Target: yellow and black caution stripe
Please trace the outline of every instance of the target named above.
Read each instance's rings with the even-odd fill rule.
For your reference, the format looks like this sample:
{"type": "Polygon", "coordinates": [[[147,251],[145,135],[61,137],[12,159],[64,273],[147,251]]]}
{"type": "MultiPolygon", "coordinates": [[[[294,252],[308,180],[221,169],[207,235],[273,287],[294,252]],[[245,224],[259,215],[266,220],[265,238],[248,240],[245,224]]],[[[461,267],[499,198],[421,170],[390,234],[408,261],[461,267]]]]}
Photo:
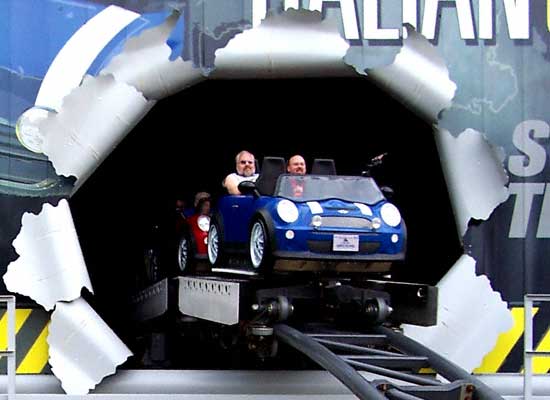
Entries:
{"type": "MultiPolygon", "coordinates": [[[[18,374],[51,373],[48,361],[48,349],[47,340],[49,321],[49,314],[42,309],[20,308],[16,310],[16,362],[18,374]]],[[[494,348],[483,360],[482,364],[473,373],[522,372],[523,366],[524,307],[513,307],[511,311],[514,322],[513,327],[507,332],[500,335],[494,348]]],[[[533,307],[533,337],[536,351],[550,351],[550,307],[533,307]]],[[[0,310],[0,350],[7,348],[7,314],[4,310],[0,310]]],[[[533,367],[533,373],[550,373],[550,358],[534,358],[533,367]]],[[[6,358],[1,358],[0,363],[0,374],[6,374],[6,358]]]]}
{"type": "MultiPolygon", "coordinates": [[[[49,321],[49,314],[45,311],[41,309],[20,308],[16,310],[16,324],[15,328],[16,332],[16,373],[21,374],[46,373],[51,372],[48,362],[48,349],[47,340],[49,321]]],[[[0,349],[3,350],[7,349],[7,314],[5,309],[0,311],[0,349]]],[[[0,374],[5,374],[7,370],[7,363],[5,357],[0,360],[0,374]]]]}
{"type": "MultiPolygon", "coordinates": [[[[523,351],[524,319],[525,314],[523,307],[512,307],[511,312],[513,317],[514,323],[513,327],[507,332],[500,335],[494,348],[490,353],[486,355],[480,367],[473,371],[476,373],[520,372],[523,370],[523,351]]],[[[550,351],[550,310],[545,307],[541,309],[537,307],[533,307],[533,341],[536,351],[550,351]]],[[[533,372],[541,374],[550,372],[550,358],[540,358],[536,357],[533,362],[533,372]]]]}

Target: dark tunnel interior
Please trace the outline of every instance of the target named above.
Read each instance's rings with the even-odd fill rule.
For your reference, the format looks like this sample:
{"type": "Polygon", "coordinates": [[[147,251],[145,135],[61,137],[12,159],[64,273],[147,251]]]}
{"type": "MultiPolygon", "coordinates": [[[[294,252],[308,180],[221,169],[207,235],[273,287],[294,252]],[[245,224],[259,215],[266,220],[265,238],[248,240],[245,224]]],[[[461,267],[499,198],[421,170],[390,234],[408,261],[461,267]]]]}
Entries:
{"type": "Polygon", "coordinates": [[[378,184],[391,186],[395,194],[392,200],[400,209],[408,228],[408,258],[397,271],[398,279],[435,284],[462,253],[431,127],[367,80],[361,78],[259,81],[207,81],[160,101],[116,149],[69,201],[95,292],[91,303],[113,328],[125,323],[118,317],[134,287],[135,276],[143,267],[143,249],[153,225],[173,212],[176,197],[184,197],[189,204],[197,191],[208,191],[216,198],[222,195],[221,181],[226,174],[233,171],[235,154],[243,148],[253,152],[259,161],[265,156],[290,156],[297,153],[303,154],[309,164],[315,158],[334,158],[339,175],[359,175],[372,157],[387,152],[384,164],[373,173],[378,184]]]}

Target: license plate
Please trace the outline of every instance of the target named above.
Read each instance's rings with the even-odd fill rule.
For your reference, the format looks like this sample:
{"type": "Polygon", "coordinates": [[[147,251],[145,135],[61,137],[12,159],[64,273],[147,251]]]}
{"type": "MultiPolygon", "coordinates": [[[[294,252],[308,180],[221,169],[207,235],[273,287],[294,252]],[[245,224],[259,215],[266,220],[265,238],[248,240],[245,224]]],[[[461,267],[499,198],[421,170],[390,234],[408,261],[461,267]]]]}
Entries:
{"type": "Polygon", "coordinates": [[[359,235],[351,235],[335,234],[333,237],[333,251],[337,251],[358,252],[359,250],[359,235]]]}

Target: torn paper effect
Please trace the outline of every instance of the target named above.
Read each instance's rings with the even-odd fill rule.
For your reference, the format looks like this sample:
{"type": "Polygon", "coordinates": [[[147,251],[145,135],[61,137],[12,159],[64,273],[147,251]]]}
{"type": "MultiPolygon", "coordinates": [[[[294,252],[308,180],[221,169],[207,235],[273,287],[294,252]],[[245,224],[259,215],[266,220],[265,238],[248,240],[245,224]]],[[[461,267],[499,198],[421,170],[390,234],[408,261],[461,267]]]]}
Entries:
{"type": "Polygon", "coordinates": [[[439,113],[450,106],[457,87],[449,78],[449,72],[444,61],[437,52],[434,46],[407,24],[408,35],[401,50],[390,66],[366,70],[367,74],[373,81],[395,97],[419,116],[432,123],[437,122],[439,113]]]}
{"type": "Polygon", "coordinates": [[[50,362],[53,372],[60,380],[63,388],[67,394],[81,395],[86,394],[98,384],[103,378],[116,372],[116,367],[125,361],[132,353],[90,306],[84,299],[80,298],[70,303],[58,302],[52,315],[47,341],[49,346],[50,362]]]}
{"type": "Polygon", "coordinates": [[[79,242],[68,203],[64,198],[59,203],[57,207],[45,203],[40,214],[25,213],[22,218],[22,227],[20,232],[13,242],[13,246],[20,257],[8,265],[8,269],[3,278],[7,288],[11,292],[19,293],[30,297],[46,309],[51,310],[57,301],[65,300],[69,301],[80,297],[82,287],[86,288],[93,293],[92,287],[79,242]]]}
{"type": "Polygon", "coordinates": [[[475,269],[475,260],[467,255],[463,255],[437,285],[438,289],[438,308],[437,325],[430,327],[421,327],[413,325],[403,325],[404,334],[419,342],[470,372],[480,365],[484,356],[493,349],[500,334],[512,328],[513,324],[513,319],[506,302],[502,301],[500,293],[493,291],[489,279],[484,275],[476,276],[475,269]]]}
{"type": "Polygon", "coordinates": [[[467,129],[456,138],[452,136],[450,132],[440,129],[435,129],[435,135],[443,171],[451,200],[460,237],[465,234],[470,219],[486,220],[497,206],[506,201],[509,195],[508,188],[504,185],[508,184],[508,177],[502,163],[504,158],[503,152],[491,145],[482,134],[472,129],[467,129]]]}
{"type": "Polygon", "coordinates": [[[112,74],[117,81],[133,86],[144,95],[147,100],[158,100],[178,92],[205,79],[199,68],[194,68],[192,62],[186,62],[179,58],[174,61],[169,60],[171,50],[166,41],[177,22],[180,14],[175,11],[164,23],[154,28],[144,31],[140,36],[129,39],[124,48],[123,52],[116,56],[105,69],[101,71],[101,75],[112,74]]]}
{"type": "Polygon", "coordinates": [[[215,78],[232,79],[259,78],[291,78],[357,76],[355,70],[342,60],[350,46],[341,36],[335,19],[321,20],[321,13],[304,10],[290,9],[280,14],[269,14],[258,27],[246,31],[238,35],[229,42],[226,47],[216,51],[215,69],[211,76],[215,78]]]}
{"type": "Polygon", "coordinates": [[[43,146],[44,153],[49,157],[58,175],[77,177],[76,190],[95,170],[119,143],[134,127],[149,110],[154,105],[154,101],[148,101],[134,88],[124,83],[116,82],[111,75],[96,77],[87,77],[80,87],[76,89],[64,99],[61,111],[57,114],[53,114],[41,123],[40,129],[45,135],[43,146]]]}
{"type": "Polygon", "coordinates": [[[123,29],[140,16],[138,14],[116,6],[109,6],[93,17],[76,32],[65,44],[51,64],[44,78],[35,102],[36,106],[58,111],[61,107],[63,98],[75,88],[79,86],[85,73],[97,56],[110,41],[123,29]]]}

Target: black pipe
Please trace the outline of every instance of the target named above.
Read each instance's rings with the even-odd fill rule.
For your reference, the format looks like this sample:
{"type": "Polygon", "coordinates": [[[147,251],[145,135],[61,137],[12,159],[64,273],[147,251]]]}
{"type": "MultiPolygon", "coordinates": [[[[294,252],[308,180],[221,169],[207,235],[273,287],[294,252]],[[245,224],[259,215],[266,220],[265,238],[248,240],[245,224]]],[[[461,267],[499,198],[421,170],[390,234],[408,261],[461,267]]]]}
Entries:
{"type": "Polygon", "coordinates": [[[385,396],[383,395],[355,370],[336,355],[310,337],[284,324],[278,324],[274,326],[274,332],[277,338],[299,351],[303,353],[324,368],[339,380],[354,394],[362,400],[370,399],[375,400],[386,400],[385,396]]]}
{"type": "Polygon", "coordinates": [[[429,362],[432,367],[439,374],[450,381],[461,380],[469,381],[476,389],[476,397],[480,400],[504,400],[499,394],[469,373],[457,365],[439,355],[425,346],[402,334],[394,332],[393,330],[381,326],[374,329],[376,332],[387,336],[390,344],[404,352],[420,356],[424,356],[428,357],[429,362]]]}
{"type": "Polygon", "coordinates": [[[365,354],[370,354],[386,356],[399,357],[404,357],[404,355],[390,352],[381,350],[373,349],[356,345],[345,343],[338,342],[330,340],[319,338],[314,337],[314,340],[321,344],[325,345],[326,347],[333,348],[341,350],[347,350],[365,354]]]}
{"type": "Polygon", "coordinates": [[[346,362],[351,365],[358,367],[368,372],[374,373],[383,376],[401,380],[419,385],[430,386],[439,386],[443,384],[436,380],[413,375],[402,372],[396,371],[362,362],[347,359],[346,362]]]}

